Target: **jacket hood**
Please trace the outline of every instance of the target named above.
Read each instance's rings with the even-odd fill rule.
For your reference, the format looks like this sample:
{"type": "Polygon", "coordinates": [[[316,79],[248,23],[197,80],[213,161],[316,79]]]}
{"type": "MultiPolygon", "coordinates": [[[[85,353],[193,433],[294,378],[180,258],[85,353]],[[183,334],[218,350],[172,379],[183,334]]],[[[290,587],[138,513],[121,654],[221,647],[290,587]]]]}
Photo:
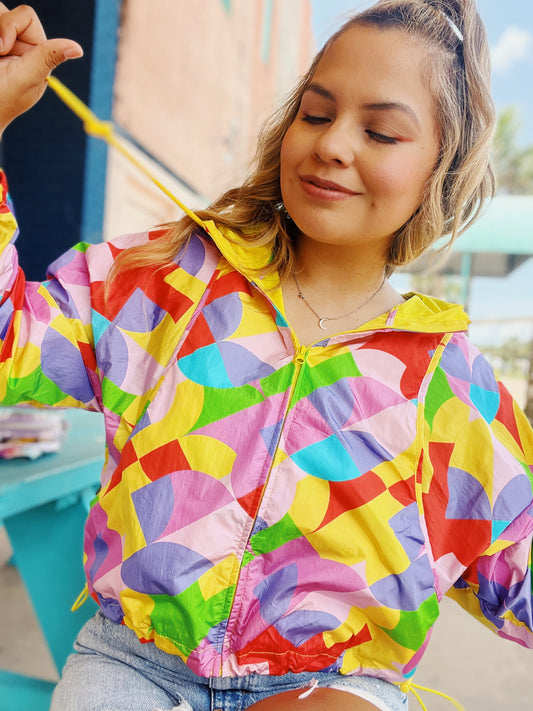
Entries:
{"type": "MultiPolygon", "coordinates": [[[[393,330],[432,333],[465,332],[468,328],[469,318],[461,305],[444,301],[421,293],[410,292],[403,295],[405,301],[390,311],[358,327],[354,332],[367,332],[373,330],[393,330]]],[[[237,233],[228,228],[216,225],[212,220],[204,224],[209,235],[225,259],[251,282],[264,291],[280,311],[284,313],[280,281],[278,273],[268,269],[271,259],[271,248],[267,245],[253,245],[237,233]]]]}

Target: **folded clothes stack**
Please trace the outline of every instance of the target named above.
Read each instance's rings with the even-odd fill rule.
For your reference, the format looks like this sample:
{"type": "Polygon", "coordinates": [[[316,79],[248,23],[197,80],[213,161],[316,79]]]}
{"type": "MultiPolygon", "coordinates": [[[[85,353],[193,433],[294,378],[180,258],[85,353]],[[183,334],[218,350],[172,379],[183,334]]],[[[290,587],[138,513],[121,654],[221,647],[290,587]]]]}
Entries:
{"type": "Polygon", "coordinates": [[[63,411],[54,411],[26,406],[18,407],[0,407],[0,458],[6,459],[21,458],[35,459],[43,454],[59,451],[65,438],[68,427],[68,423],[63,411]]]}

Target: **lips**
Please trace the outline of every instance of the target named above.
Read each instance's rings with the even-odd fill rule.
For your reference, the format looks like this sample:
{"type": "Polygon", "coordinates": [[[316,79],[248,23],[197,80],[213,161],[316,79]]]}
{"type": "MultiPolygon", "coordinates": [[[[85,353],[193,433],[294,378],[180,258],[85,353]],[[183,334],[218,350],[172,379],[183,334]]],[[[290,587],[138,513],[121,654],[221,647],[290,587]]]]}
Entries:
{"type": "Polygon", "coordinates": [[[300,179],[303,190],[312,197],[320,199],[331,200],[341,200],[356,195],[357,193],[335,182],[317,177],[312,175],[301,175],[300,179]]]}

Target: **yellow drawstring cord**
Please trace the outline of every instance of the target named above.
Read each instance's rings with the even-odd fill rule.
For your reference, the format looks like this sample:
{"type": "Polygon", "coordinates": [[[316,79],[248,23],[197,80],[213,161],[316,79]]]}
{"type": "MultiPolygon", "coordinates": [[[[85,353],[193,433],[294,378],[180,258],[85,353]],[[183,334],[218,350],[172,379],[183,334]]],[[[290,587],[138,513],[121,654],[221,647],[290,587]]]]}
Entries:
{"type": "MultiPolygon", "coordinates": [[[[180,209],[205,230],[209,233],[208,227],[195,213],[188,208],[155,177],[125,146],[116,136],[112,122],[101,120],[70,90],[54,76],[49,76],[47,80],[50,87],[67,106],[82,120],[85,132],[90,135],[103,140],[109,145],[115,148],[169,197],[180,209]]],[[[86,584],[71,607],[72,612],[78,610],[85,602],[89,596],[88,588],[86,584]]]]}
{"type": "Polygon", "coordinates": [[[89,598],[89,593],[87,583],[84,587],[76,599],[71,608],[71,612],[74,612],[80,608],[85,602],[89,598]]]}
{"type": "MultiPolygon", "coordinates": [[[[195,213],[190,210],[157,179],[117,138],[114,132],[114,128],[111,122],[101,120],[72,92],[54,76],[48,76],[48,84],[60,98],[83,122],[85,131],[90,135],[101,139],[115,148],[143,173],[175,203],[179,206],[181,210],[208,232],[207,226],[195,213]]],[[[417,690],[429,692],[447,699],[460,711],[465,711],[464,707],[454,698],[441,692],[415,684],[411,681],[400,683],[399,688],[405,693],[412,692],[423,710],[428,711],[417,690]]],[[[88,587],[86,583],[83,589],[78,596],[71,609],[73,612],[79,609],[89,597],[88,587]]]]}
{"type": "Polygon", "coordinates": [[[85,131],[90,135],[103,140],[115,148],[144,174],[174,202],[178,205],[181,210],[208,232],[206,225],[195,213],[188,208],[159,181],[126,147],[116,136],[112,122],[99,119],[79,98],[54,76],[49,76],[47,80],[50,88],[54,90],[59,97],[83,122],[85,131]]]}
{"type": "Polygon", "coordinates": [[[465,711],[464,707],[454,698],[442,692],[426,687],[418,685],[411,681],[400,683],[399,686],[400,690],[407,694],[407,693],[412,692],[423,711],[427,711],[427,707],[423,702],[421,697],[417,690],[427,692],[444,698],[451,702],[459,711],[465,711]]]}
{"type": "MultiPolygon", "coordinates": [[[[155,177],[125,146],[115,135],[113,123],[98,118],[79,98],[54,76],[49,76],[47,80],[50,87],[69,108],[82,120],[85,132],[90,135],[103,140],[111,146],[115,148],[143,173],[173,201],[180,209],[205,230],[210,232],[204,222],[192,211],[188,208],[155,177]]],[[[87,583],[71,607],[72,612],[78,610],[89,597],[87,583]]]]}

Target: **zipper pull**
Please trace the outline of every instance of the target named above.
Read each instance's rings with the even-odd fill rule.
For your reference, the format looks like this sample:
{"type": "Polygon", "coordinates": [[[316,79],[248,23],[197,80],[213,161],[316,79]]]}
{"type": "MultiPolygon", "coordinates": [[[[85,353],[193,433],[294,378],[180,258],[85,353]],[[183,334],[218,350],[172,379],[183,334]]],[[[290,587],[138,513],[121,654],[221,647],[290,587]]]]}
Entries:
{"type": "Polygon", "coordinates": [[[305,363],[307,352],[308,349],[304,346],[299,346],[294,358],[294,362],[299,365],[303,365],[305,363]]]}

